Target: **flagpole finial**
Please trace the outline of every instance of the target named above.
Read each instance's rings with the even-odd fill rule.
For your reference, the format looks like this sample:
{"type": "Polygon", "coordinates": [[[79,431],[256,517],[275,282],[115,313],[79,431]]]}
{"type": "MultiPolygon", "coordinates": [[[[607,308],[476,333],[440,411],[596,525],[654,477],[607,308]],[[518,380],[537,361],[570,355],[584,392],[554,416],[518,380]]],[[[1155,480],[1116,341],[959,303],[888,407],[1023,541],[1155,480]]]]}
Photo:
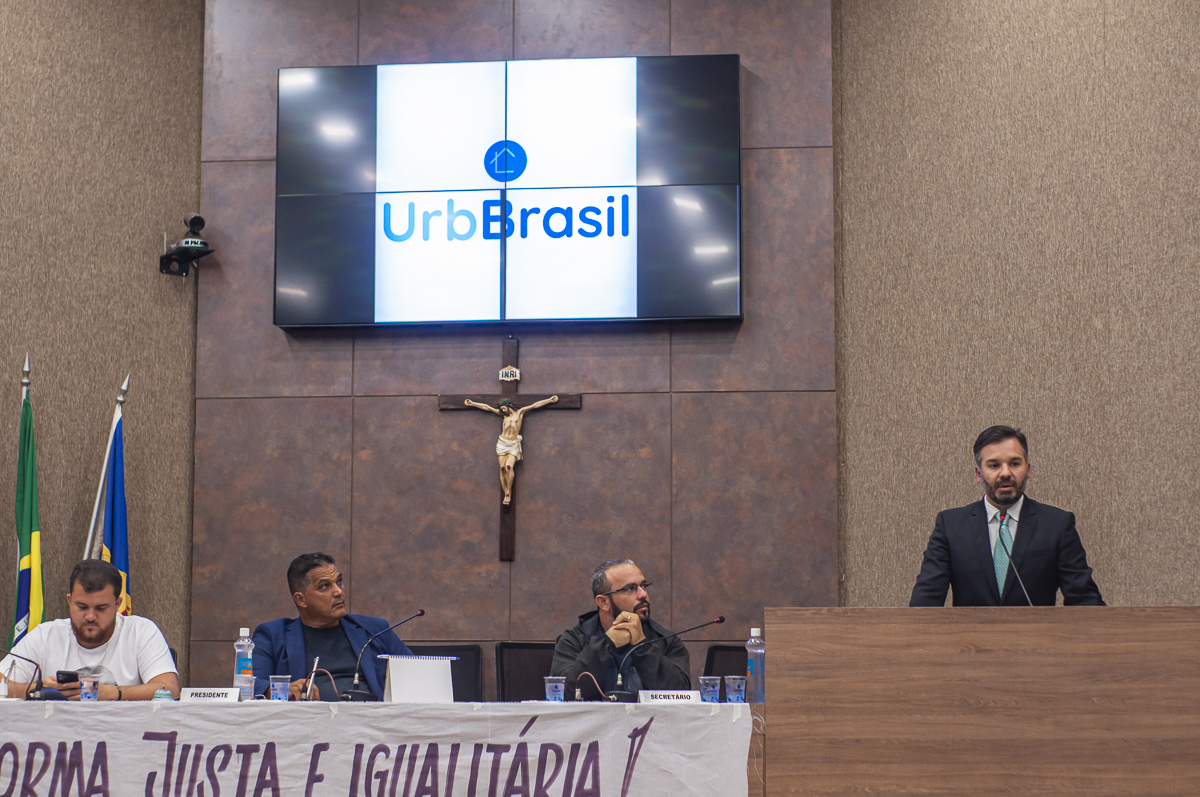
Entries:
{"type": "Polygon", "coordinates": [[[130,379],[131,373],[128,374],[122,385],[116,402],[120,405],[124,404],[126,400],[126,395],[130,386],[130,379]]]}
{"type": "Polygon", "coordinates": [[[22,369],[22,376],[21,383],[22,387],[27,388],[31,385],[30,376],[31,370],[29,358],[29,354],[27,353],[24,365],[22,369]]]}

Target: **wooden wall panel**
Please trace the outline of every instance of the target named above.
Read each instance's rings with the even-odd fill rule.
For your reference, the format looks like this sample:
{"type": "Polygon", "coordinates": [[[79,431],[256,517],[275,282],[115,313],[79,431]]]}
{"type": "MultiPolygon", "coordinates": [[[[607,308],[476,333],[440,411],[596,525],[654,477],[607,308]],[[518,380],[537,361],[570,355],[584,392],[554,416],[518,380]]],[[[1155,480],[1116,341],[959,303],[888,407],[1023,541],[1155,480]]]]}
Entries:
{"type": "Polygon", "coordinates": [[[502,340],[511,334],[520,340],[521,391],[532,393],[577,392],[666,392],[670,384],[671,337],[665,325],[629,323],[603,325],[592,322],[550,327],[531,325],[364,330],[356,333],[354,369],[355,395],[422,395],[496,391],[502,340]]]}
{"type": "Polygon", "coordinates": [[[359,0],[359,64],[376,64],[504,60],[512,57],[513,37],[513,0],[359,0]]]}
{"type": "Polygon", "coordinates": [[[487,413],[439,412],[433,397],[380,397],[354,399],[354,555],[362,580],[350,603],[353,612],[400,619],[422,608],[429,614],[413,622],[407,633],[429,639],[506,639],[509,621],[510,567],[498,561],[498,470],[494,455],[483,459],[472,455],[472,445],[482,431],[494,440],[500,421],[487,413]]]}
{"type": "Polygon", "coordinates": [[[345,576],[350,607],[354,606],[350,513],[351,400],[347,398],[278,398],[270,399],[206,399],[197,402],[195,491],[192,584],[192,637],[197,640],[235,640],[239,626],[250,626],[295,612],[285,576],[289,562],[300,553],[320,550],[334,556],[345,576]]]}
{"type": "Polygon", "coordinates": [[[675,429],[672,525],[673,619],[684,628],[725,614],[728,623],[699,631],[693,638],[748,638],[751,626],[761,626],[764,605],[834,605],[836,601],[836,477],[834,401],[828,393],[684,393],[674,395],[673,416],[675,429]]]}
{"type": "Polygon", "coordinates": [[[648,56],[669,54],[670,13],[668,0],[576,0],[567,4],[557,0],[516,0],[515,59],[648,56]]]}

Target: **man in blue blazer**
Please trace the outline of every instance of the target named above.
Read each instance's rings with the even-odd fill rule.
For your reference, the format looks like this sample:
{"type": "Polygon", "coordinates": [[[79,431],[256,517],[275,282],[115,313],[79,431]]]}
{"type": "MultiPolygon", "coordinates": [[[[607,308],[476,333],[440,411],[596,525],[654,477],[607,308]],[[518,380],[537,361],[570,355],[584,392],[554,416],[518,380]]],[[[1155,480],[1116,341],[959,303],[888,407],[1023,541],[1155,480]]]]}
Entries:
{"type": "Polygon", "coordinates": [[[974,445],[976,480],[985,488],[984,500],[938,514],[910,600],[910,607],[944,606],[948,588],[953,590],[954,606],[1000,606],[1055,605],[1059,589],[1066,605],[1105,605],[1088,564],[1072,513],[1034,501],[1023,494],[1031,472],[1026,437],[1020,430],[1007,426],[993,426],[981,432],[974,445]]]}
{"type": "MultiPolygon", "coordinates": [[[[390,624],[381,618],[347,614],[342,575],[331,556],[319,552],[300,555],[288,567],[288,583],[300,617],[280,619],[261,624],[254,631],[253,668],[256,694],[269,693],[269,675],[291,676],[290,699],[305,699],[305,680],[312,669],[315,657],[320,659],[319,669],[329,673],[315,676],[312,695],[315,699],[334,700],[352,688],[358,657],[371,635],[385,631],[390,624]]],[[[362,654],[362,677],[359,687],[381,698],[386,676],[386,659],[377,658],[379,654],[413,655],[393,631],[386,631],[372,641],[370,649],[362,654]]]]}

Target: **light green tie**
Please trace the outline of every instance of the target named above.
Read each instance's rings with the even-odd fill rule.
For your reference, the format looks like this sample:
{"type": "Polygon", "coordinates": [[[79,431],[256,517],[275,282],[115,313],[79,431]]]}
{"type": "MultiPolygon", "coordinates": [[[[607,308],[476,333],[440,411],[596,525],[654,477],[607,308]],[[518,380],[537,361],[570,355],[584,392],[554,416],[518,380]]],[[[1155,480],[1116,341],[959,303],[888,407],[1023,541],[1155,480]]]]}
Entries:
{"type": "Polygon", "coordinates": [[[995,573],[1000,593],[1003,593],[1010,561],[1008,551],[1012,549],[1012,538],[1007,526],[1007,515],[1001,515],[997,544],[994,549],[994,563],[995,573]]]}

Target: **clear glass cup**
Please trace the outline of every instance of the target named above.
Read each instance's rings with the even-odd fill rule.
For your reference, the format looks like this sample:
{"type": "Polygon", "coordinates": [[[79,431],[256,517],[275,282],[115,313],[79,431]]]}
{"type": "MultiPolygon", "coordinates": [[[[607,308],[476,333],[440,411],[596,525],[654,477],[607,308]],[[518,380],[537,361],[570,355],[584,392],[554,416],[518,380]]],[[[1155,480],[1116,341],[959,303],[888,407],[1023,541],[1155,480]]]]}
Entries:
{"type": "Polygon", "coordinates": [[[545,690],[545,700],[552,702],[564,702],[566,676],[544,676],[545,690]]]}
{"type": "Polygon", "coordinates": [[[82,676],[80,679],[80,701],[98,701],[98,691],[99,681],[94,677],[82,676]]]}
{"type": "Polygon", "coordinates": [[[726,696],[726,702],[731,703],[745,703],[745,696],[746,676],[731,676],[725,676],[726,696]]]}
{"type": "Polygon", "coordinates": [[[700,685],[699,689],[702,702],[715,703],[720,702],[720,690],[721,676],[700,676],[699,681],[700,685]]]}
{"type": "Polygon", "coordinates": [[[290,681],[290,675],[273,675],[269,676],[270,684],[270,699],[286,701],[289,699],[290,681]]]}

